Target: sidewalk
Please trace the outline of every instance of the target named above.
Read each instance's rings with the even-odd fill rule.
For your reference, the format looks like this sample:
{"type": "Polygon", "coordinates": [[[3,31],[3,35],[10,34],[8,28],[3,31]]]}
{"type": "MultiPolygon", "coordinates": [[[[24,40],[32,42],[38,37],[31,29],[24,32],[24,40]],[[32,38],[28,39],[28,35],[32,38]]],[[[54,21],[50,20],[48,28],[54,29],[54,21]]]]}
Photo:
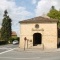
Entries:
{"type": "Polygon", "coordinates": [[[56,49],[43,49],[45,50],[41,49],[25,49],[25,50],[21,48],[16,48],[15,51],[26,52],[59,52],[60,50],[60,48],[56,49]]]}

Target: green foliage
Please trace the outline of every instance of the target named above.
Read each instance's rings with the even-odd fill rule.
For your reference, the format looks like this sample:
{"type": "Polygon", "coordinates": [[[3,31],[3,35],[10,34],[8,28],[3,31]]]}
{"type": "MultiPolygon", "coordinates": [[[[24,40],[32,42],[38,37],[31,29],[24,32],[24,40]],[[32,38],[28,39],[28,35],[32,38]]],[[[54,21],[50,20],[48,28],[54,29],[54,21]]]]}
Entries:
{"type": "Polygon", "coordinates": [[[56,10],[54,6],[52,6],[48,14],[46,15],[50,17],[50,18],[57,19],[58,19],[58,26],[60,26],[60,11],[56,10]]]}
{"type": "Polygon", "coordinates": [[[11,36],[11,20],[9,16],[6,14],[8,13],[6,9],[4,12],[4,16],[2,24],[1,32],[1,36],[2,40],[6,41],[7,43],[8,41],[11,36]]]}
{"type": "Polygon", "coordinates": [[[8,44],[6,42],[6,41],[0,41],[0,45],[8,44]]]}
{"type": "Polygon", "coordinates": [[[12,38],[12,36],[9,40],[9,43],[11,43],[15,40],[19,41],[19,37],[12,38]]]}
{"type": "Polygon", "coordinates": [[[59,11],[55,9],[56,8],[52,6],[51,9],[47,15],[51,18],[58,19],[59,19],[60,15],[59,11]]]}
{"type": "Polygon", "coordinates": [[[0,41],[1,39],[1,29],[0,31],[0,41]]]}
{"type": "Polygon", "coordinates": [[[12,36],[12,38],[16,38],[18,36],[12,36]]]}

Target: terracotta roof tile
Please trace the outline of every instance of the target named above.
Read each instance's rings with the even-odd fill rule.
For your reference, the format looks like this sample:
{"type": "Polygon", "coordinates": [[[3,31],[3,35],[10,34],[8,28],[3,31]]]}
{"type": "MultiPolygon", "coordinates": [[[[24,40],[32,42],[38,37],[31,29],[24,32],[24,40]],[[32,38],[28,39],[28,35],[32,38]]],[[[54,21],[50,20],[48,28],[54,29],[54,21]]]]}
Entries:
{"type": "Polygon", "coordinates": [[[13,36],[17,36],[16,32],[14,31],[13,30],[11,35],[13,36]]]}
{"type": "Polygon", "coordinates": [[[18,22],[21,23],[45,23],[50,22],[48,23],[54,22],[58,22],[58,20],[57,19],[47,18],[39,16],[40,17],[36,17],[29,19],[18,22]]]}

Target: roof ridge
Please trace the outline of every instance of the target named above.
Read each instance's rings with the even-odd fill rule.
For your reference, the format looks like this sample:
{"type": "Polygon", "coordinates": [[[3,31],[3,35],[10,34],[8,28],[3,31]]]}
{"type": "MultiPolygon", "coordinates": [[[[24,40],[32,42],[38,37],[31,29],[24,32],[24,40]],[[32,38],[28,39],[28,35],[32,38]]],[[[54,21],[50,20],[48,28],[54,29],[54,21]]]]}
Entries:
{"type": "Polygon", "coordinates": [[[41,22],[39,23],[46,22],[58,22],[58,20],[56,19],[50,18],[46,18],[41,16],[37,16],[39,17],[36,17],[29,19],[21,21],[19,22],[22,23],[27,23],[36,22],[34,23],[41,22]]]}

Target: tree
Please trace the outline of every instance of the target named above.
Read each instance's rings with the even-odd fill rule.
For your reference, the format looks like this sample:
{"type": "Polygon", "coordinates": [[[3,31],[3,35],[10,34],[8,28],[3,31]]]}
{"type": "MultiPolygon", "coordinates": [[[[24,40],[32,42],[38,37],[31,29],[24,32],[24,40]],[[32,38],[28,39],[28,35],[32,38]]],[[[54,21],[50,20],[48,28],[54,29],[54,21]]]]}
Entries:
{"type": "Polygon", "coordinates": [[[2,24],[1,33],[1,37],[3,41],[4,39],[7,43],[11,37],[11,20],[9,16],[7,15],[8,13],[6,9],[4,12],[4,16],[2,24]]]}
{"type": "Polygon", "coordinates": [[[1,28],[0,30],[0,41],[1,39],[1,28]]]}
{"type": "Polygon", "coordinates": [[[58,19],[59,15],[59,11],[54,8],[56,7],[52,6],[51,9],[47,15],[51,18],[58,19]]]}
{"type": "Polygon", "coordinates": [[[54,6],[52,6],[48,14],[46,15],[50,17],[50,18],[57,19],[58,19],[58,28],[60,25],[60,11],[56,10],[54,6]]]}

